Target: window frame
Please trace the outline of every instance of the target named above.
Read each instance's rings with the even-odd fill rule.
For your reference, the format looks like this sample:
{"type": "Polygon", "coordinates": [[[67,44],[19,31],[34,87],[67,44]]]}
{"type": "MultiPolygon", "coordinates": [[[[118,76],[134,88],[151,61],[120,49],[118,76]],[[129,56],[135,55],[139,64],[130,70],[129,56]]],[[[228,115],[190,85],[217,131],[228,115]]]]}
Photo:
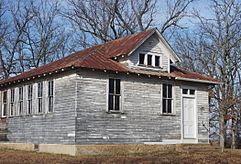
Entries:
{"type": "Polygon", "coordinates": [[[41,81],[37,83],[37,88],[36,86],[37,90],[37,93],[36,91],[37,97],[37,113],[39,114],[44,113],[43,108],[44,110],[44,102],[43,104],[44,100],[44,83],[45,82],[41,81]],[[41,88],[41,94],[39,94],[40,92],[39,93],[39,88],[41,88]],[[41,107],[40,109],[40,105],[41,103],[41,107]]]}
{"type": "Polygon", "coordinates": [[[54,111],[54,101],[55,101],[54,99],[55,95],[54,97],[55,88],[54,90],[55,86],[55,82],[54,79],[51,79],[47,81],[47,88],[48,88],[47,92],[48,90],[47,95],[48,102],[47,107],[47,113],[53,113],[54,111]],[[50,91],[50,86],[52,86],[52,89],[50,91]],[[51,101],[51,105],[50,103],[51,101]],[[51,84],[52,82],[52,85],[51,84]],[[50,110],[51,109],[53,110],[50,110]]]}
{"type": "Polygon", "coordinates": [[[33,114],[33,84],[29,84],[27,87],[27,115],[29,115],[33,114]]]}
{"type": "Polygon", "coordinates": [[[160,53],[143,52],[139,52],[138,55],[138,63],[137,65],[139,66],[148,68],[153,69],[158,69],[162,68],[162,54],[160,53]],[[143,55],[144,55],[144,61],[142,65],[140,62],[140,56],[143,55]],[[160,58],[159,59],[159,64],[160,65],[156,66],[156,57],[160,58]],[[151,62],[149,66],[148,61],[148,56],[151,56],[150,62],[151,62]]]}
{"type": "Polygon", "coordinates": [[[13,89],[10,89],[10,105],[9,112],[9,116],[14,116],[15,106],[15,88],[11,88],[13,89]]]}
{"type": "Polygon", "coordinates": [[[122,85],[121,81],[123,81],[119,78],[111,77],[108,78],[107,87],[107,113],[123,113],[122,108],[122,85]],[[113,93],[110,93],[110,81],[111,79],[114,80],[114,84],[113,93]],[[115,103],[116,97],[119,97],[119,110],[116,110],[115,108],[116,104],[115,103]],[[119,91],[120,89],[119,93],[116,93],[116,80],[119,80],[119,89],[120,87],[119,91]],[[111,111],[109,101],[110,100],[110,96],[113,96],[112,101],[113,99],[112,105],[113,109],[111,111]]]}
{"type": "MultiPolygon", "coordinates": [[[[164,83],[160,86],[162,86],[161,89],[161,114],[166,115],[175,115],[174,104],[174,85],[170,83],[164,83]],[[171,112],[167,112],[169,111],[168,108],[168,103],[166,103],[166,112],[164,112],[164,105],[163,107],[164,101],[171,101],[171,112]],[[169,94],[169,90],[167,88],[166,91],[166,95],[167,97],[164,97],[164,87],[165,85],[168,86],[171,86],[171,97],[168,97],[169,94]]],[[[168,88],[170,87],[166,87],[168,88]]]]}
{"type": "Polygon", "coordinates": [[[181,92],[182,96],[187,97],[195,97],[196,95],[197,89],[192,87],[185,86],[181,88],[181,92]],[[194,94],[191,94],[191,90],[194,91],[194,94]],[[187,90],[187,92],[185,93],[182,91],[187,90]]]}
{"type": "Polygon", "coordinates": [[[1,116],[2,118],[6,118],[7,117],[8,103],[8,90],[4,90],[2,93],[2,109],[1,113],[2,111],[1,116]],[[6,95],[6,101],[5,101],[4,97],[5,99],[5,93],[6,95]]]}
{"type": "Polygon", "coordinates": [[[18,114],[19,116],[24,114],[24,110],[23,112],[24,108],[24,86],[20,86],[19,88],[18,86],[18,114]],[[22,90],[21,93],[20,95],[20,90],[22,90]]]}

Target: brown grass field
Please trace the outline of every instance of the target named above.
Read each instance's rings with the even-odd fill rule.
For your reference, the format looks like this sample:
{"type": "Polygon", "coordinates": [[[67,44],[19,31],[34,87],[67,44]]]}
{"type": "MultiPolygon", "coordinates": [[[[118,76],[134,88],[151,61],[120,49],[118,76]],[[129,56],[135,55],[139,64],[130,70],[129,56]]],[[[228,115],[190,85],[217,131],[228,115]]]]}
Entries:
{"type": "Polygon", "coordinates": [[[142,154],[118,155],[112,154],[113,155],[93,156],[95,155],[89,156],[75,156],[61,155],[42,153],[22,151],[13,150],[5,149],[0,149],[0,163],[3,164],[36,164],[34,163],[41,164],[62,164],[93,163],[101,164],[104,163],[110,164],[115,163],[119,164],[125,163],[130,164],[134,163],[147,164],[164,163],[162,164],[169,163],[177,164],[180,163],[187,163],[185,164],[193,163],[208,164],[233,163],[231,164],[241,163],[241,151],[236,150],[232,151],[226,149],[224,153],[218,151],[210,152],[201,151],[189,152],[156,152],[150,154],[146,153],[142,154]]]}

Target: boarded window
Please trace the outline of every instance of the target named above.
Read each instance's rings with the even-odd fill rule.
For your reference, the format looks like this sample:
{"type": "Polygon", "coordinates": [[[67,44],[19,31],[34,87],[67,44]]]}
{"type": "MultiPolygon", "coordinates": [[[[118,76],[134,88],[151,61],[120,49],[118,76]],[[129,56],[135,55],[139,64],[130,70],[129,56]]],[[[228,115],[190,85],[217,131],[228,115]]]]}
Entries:
{"type": "Polygon", "coordinates": [[[54,89],[54,81],[52,80],[50,81],[48,81],[48,112],[53,112],[53,107],[54,101],[53,103],[54,89]]]}
{"type": "Polygon", "coordinates": [[[108,105],[108,110],[111,111],[120,111],[121,93],[120,79],[109,79],[109,88],[108,105]]]}
{"type": "Polygon", "coordinates": [[[43,82],[39,82],[38,85],[37,91],[38,95],[38,113],[42,113],[43,111],[43,82]]]}
{"type": "Polygon", "coordinates": [[[20,115],[23,114],[23,95],[24,95],[23,91],[23,87],[19,87],[19,113],[20,115]]]}
{"type": "Polygon", "coordinates": [[[162,102],[162,113],[166,114],[164,113],[168,114],[172,113],[172,105],[173,107],[172,102],[173,101],[172,94],[172,85],[170,84],[163,84],[163,88],[162,97],[163,97],[162,102]]]}
{"type": "Polygon", "coordinates": [[[155,67],[160,67],[160,56],[155,56],[155,67]]]}
{"type": "Polygon", "coordinates": [[[32,105],[33,91],[33,85],[28,85],[28,114],[32,114],[32,105]]]}
{"type": "Polygon", "coordinates": [[[14,109],[15,95],[15,89],[11,89],[10,103],[10,116],[13,116],[14,114],[14,110],[16,109],[14,109]]]}
{"type": "Polygon", "coordinates": [[[139,63],[140,65],[144,65],[145,55],[146,54],[139,54],[139,63]]]}
{"type": "Polygon", "coordinates": [[[4,118],[7,114],[7,101],[8,103],[7,96],[7,91],[4,91],[3,94],[3,103],[2,116],[4,116],[4,118]]]}
{"type": "Polygon", "coordinates": [[[152,66],[152,55],[147,55],[147,64],[148,66],[152,66]]]}

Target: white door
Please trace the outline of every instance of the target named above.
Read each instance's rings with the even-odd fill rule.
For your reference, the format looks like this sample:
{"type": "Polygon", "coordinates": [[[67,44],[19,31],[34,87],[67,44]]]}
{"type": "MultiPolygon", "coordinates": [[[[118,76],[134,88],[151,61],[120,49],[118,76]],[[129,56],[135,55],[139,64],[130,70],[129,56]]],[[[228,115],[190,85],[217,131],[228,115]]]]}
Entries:
{"type": "Polygon", "coordinates": [[[195,127],[196,129],[195,122],[195,110],[194,106],[195,102],[195,98],[185,97],[183,97],[183,111],[182,109],[183,113],[183,138],[186,139],[191,139],[195,138],[195,127]]]}

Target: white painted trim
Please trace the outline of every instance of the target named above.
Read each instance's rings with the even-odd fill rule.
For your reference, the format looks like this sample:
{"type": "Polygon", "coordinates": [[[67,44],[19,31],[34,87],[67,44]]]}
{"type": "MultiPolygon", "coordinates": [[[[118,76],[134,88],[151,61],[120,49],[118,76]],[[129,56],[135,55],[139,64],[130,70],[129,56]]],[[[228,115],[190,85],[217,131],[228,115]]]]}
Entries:
{"type": "MultiPolygon", "coordinates": [[[[8,90],[3,90],[2,93],[2,101],[1,99],[2,105],[1,116],[2,118],[6,118],[7,116],[7,112],[6,115],[3,115],[4,111],[4,105],[3,100],[4,96],[4,92],[7,92],[7,100],[6,104],[7,106],[8,107],[8,90]]],[[[7,108],[7,110],[9,109],[7,108]]]]}
{"type": "Polygon", "coordinates": [[[138,57],[138,61],[136,65],[135,66],[141,67],[152,70],[159,70],[163,69],[163,63],[162,61],[163,57],[163,53],[159,53],[149,52],[141,51],[137,53],[138,57]],[[144,54],[145,55],[144,58],[144,63],[143,67],[142,64],[141,66],[139,62],[140,60],[140,54],[144,54]],[[152,66],[151,68],[149,65],[147,65],[148,58],[147,57],[148,55],[152,55],[152,63],[151,67],[152,66]],[[159,56],[160,57],[159,60],[159,66],[161,67],[156,67],[155,64],[155,56],[159,56]]]}
{"type": "Polygon", "coordinates": [[[174,79],[184,81],[197,82],[211,84],[223,84],[221,82],[217,82],[205,80],[194,79],[188,78],[177,77],[174,79]]]}
{"type": "Polygon", "coordinates": [[[182,143],[198,143],[198,120],[197,103],[197,88],[195,88],[191,86],[182,86],[180,87],[181,101],[181,137],[182,143]],[[194,118],[195,126],[194,124],[195,135],[193,139],[185,139],[184,136],[184,130],[183,125],[184,127],[183,120],[183,113],[184,111],[183,106],[183,98],[189,98],[194,99],[194,118]],[[195,94],[194,96],[190,96],[188,95],[182,94],[182,89],[185,88],[190,89],[195,89],[195,94]]]}

